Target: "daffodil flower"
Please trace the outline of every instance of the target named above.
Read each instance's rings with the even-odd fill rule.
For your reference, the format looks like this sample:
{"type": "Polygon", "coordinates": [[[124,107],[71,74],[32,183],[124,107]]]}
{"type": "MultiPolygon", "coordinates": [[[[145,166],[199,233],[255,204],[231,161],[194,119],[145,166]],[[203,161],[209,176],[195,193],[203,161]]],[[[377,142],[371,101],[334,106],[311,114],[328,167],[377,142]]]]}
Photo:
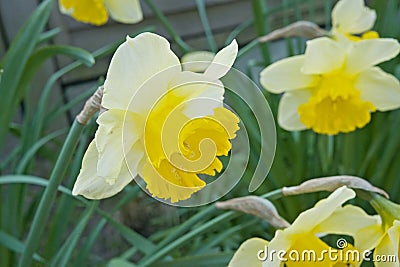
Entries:
{"type": "Polygon", "coordinates": [[[370,202],[372,205],[382,218],[381,223],[373,229],[369,228],[364,230],[362,234],[359,235],[358,239],[361,239],[363,234],[367,234],[371,236],[375,236],[380,234],[380,238],[372,238],[376,241],[373,257],[376,267],[383,267],[400,266],[400,205],[392,202],[384,197],[374,194],[372,199],[370,202]],[[381,259],[391,259],[385,261],[381,259]]]}
{"type": "Polygon", "coordinates": [[[230,69],[237,55],[237,44],[234,40],[230,45],[218,52],[204,73],[196,73],[183,70],[178,58],[171,50],[169,42],[162,37],[151,33],[143,33],[134,38],[127,37],[127,41],[118,48],[111,61],[104,87],[102,106],[109,110],[100,115],[97,121],[99,125],[95,138],[89,146],[82,163],[82,168],[74,187],[73,194],[79,194],[92,199],[99,199],[109,197],[120,192],[138,173],[147,184],[147,188],[153,196],[175,202],[186,199],[206,185],[204,181],[199,178],[197,174],[207,174],[212,176],[221,171],[223,166],[217,156],[228,155],[231,148],[230,140],[235,138],[239,120],[234,113],[223,107],[224,88],[220,80],[230,69]]]}
{"type": "MultiPolygon", "coordinates": [[[[361,233],[360,229],[363,229],[368,226],[377,224],[377,218],[373,216],[369,216],[359,208],[349,205],[342,207],[345,202],[355,197],[355,192],[347,187],[341,187],[336,190],[326,199],[321,200],[312,208],[301,213],[296,219],[291,226],[282,230],[277,230],[273,239],[269,242],[259,238],[253,238],[246,241],[241,245],[230,262],[229,267],[233,267],[246,266],[242,264],[249,261],[253,264],[248,266],[266,266],[271,267],[284,265],[288,267],[295,266],[347,266],[347,259],[338,257],[336,260],[328,257],[323,257],[325,251],[329,251],[330,247],[318,237],[322,234],[341,234],[352,235],[356,233],[361,233]],[[314,251],[318,260],[293,261],[289,255],[291,251],[298,252],[301,256],[303,251],[314,251]],[[354,217],[358,218],[354,221],[354,217]],[[280,253],[279,258],[277,253],[280,253]]],[[[346,249],[355,249],[351,245],[346,249]]]]}
{"type": "Polygon", "coordinates": [[[318,133],[333,135],[340,133],[346,133],[365,126],[371,120],[371,113],[377,110],[384,111],[400,108],[400,85],[398,80],[393,76],[374,66],[395,57],[399,52],[400,46],[397,40],[388,38],[372,39],[353,42],[348,47],[327,37],[323,37],[308,41],[305,54],[286,58],[272,64],[262,71],[260,79],[262,86],[270,92],[279,94],[284,93],[280,101],[278,112],[278,122],[282,128],[291,131],[310,129],[318,133]]]}
{"type": "Polygon", "coordinates": [[[102,25],[106,23],[109,15],[115,20],[122,23],[133,24],[142,20],[143,16],[139,0],[59,0],[59,6],[61,13],[71,16],[76,20],[82,22],[97,25],[102,25]]]}
{"type": "Polygon", "coordinates": [[[332,32],[335,36],[339,34],[344,36],[353,41],[358,41],[364,39],[368,39],[377,38],[380,36],[374,31],[370,31],[375,23],[376,17],[376,12],[365,5],[364,0],[340,0],[334,7],[331,14],[332,18],[332,32]]]}

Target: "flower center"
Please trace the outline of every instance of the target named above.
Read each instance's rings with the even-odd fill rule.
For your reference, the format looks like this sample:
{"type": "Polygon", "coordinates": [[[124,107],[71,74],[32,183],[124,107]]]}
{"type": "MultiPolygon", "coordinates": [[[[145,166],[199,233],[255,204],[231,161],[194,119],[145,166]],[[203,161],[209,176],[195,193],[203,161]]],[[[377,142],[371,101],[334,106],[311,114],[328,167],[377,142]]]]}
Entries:
{"type": "Polygon", "coordinates": [[[108,13],[104,4],[102,0],[60,0],[60,4],[64,11],[78,21],[79,21],[96,25],[101,25],[106,23],[108,19],[108,13]]]}
{"type": "Polygon", "coordinates": [[[239,129],[238,125],[239,119],[231,112],[223,107],[214,109],[214,115],[191,119],[184,114],[186,103],[190,104],[190,99],[186,96],[170,91],[162,97],[151,111],[147,120],[144,133],[144,143],[147,155],[147,162],[143,168],[142,174],[149,190],[154,195],[161,198],[171,198],[172,202],[189,198],[191,194],[201,189],[206,184],[196,175],[205,174],[213,176],[222,170],[223,165],[217,156],[228,155],[231,148],[230,139],[236,138],[235,132],[239,129]]]}
{"type": "Polygon", "coordinates": [[[312,89],[312,96],[307,103],[300,105],[298,109],[301,122],[318,133],[323,134],[328,134],[333,135],[342,132],[344,133],[354,131],[357,127],[360,128],[364,126],[370,121],[371,117],[370,113],[376,110],[374,105],[370,102],[364,101],[360,98],[360,91],[354,87],[354,77],[350,77],[338,71],[327,75],[322,75],[318,85],[312,89]]]}

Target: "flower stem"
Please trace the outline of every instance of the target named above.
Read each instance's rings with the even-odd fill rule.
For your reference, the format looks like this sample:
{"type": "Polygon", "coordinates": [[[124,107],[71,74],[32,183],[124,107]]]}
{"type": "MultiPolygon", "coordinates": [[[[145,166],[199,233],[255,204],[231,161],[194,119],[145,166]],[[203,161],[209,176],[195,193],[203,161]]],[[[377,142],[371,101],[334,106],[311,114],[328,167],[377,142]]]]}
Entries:
{"type": "MultiPolygon", "coordinates": [[[[261,0],[251,0],[254,17],[254,24],[256,32],[259,38],[260,37],[266,35],[267,31],[265,23],[265,19],[264,12],[265,7],[263,1],[261,0]]],[[[259,43],[259,44],[264,61],[265,65],[268,65],[270,62],[270,57],[268,48],[266,43],[259,43]]]]}
{"type": "Polygon", "coordinates": [[[34,217],[33,222],[26,241],[26,245],[21,258],[19,265],[21,267],[31,266],[32,259],[33,255],[39,244],[41,236],[45,227],[49,214],[59,186],[60,185],[72,156],[84,126],[75,120],[71,128],[57,160],[54,168],[49,179],[49,183],[44,192],[34,217]]]}
{"type": "Polygon", "coordinates": [[[153,2],[152,0],[144,0],[145,2],[155,15],[160,21],[176,43],[180,48],[183,54],[184,54],[190,51],[191,49],[188,45],[188,44],[184,42],[180,36],[175,30],[165,16],[157,7],[153,2]]]}

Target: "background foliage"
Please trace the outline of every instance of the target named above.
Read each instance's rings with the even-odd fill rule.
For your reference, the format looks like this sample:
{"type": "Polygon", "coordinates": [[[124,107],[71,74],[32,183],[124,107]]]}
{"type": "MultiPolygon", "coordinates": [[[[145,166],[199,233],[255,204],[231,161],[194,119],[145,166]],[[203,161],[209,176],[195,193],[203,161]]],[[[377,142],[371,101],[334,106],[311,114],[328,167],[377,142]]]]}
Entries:
{"type": "MultiPolygon", "coordinates": [[[[34,266],[225,266],[241,242],[256,235],[270,240],[275,231],[266,223],[249,215],[216,210],[213,205],[195,208],[176,208],[163,205],[148,197],[134,184],[130,185],[118,196],[99,202],[71,196],[71,188],[79,171],[82,158],[89,141],[93,136],[96,125],[94,118],[83,131],[70,163],[65,162],[66,174],[60,174],[63,181],[55,201],[48,204],[52,207],[50,218],[44,222],[44,233],[40,240],[40,248],[34,253],[34,266]]],[[[0,187],[1,195],[0,216],[0,266],[16,266],[22,252],[25,248],[25,241],[44,188],[48,185],[49,172],[41,177],[33,176],[43,162],[53,166],[69,129],[51,129],[51,123],[70,111],[91,95],[97,87],[88,88],[71,100],[52,109],[48,109],[51,93],[57,80],[71,72],[92,66],[96,60],[111,55],[122,40],[116,42],[92,52],[63,44],[53,44],[52,40],[59,33],[59,29],[45,29],[54,4],[52,0],[44,0],[25,23],[1,60],[0,93],[0,149],[2,149],[0,187]],[[69,56],[73,61],[50,76],[42,89],[38,103],[33,107],[30,103],[31,80],[45,61],[59,55],[69,56]],[[19,141],[16,146],[6,151],[3,146],[11,136],[19,141]],[[22,119],[16,123],[15,116],[22,105],[23,109],[22,119]]],[[[373,114],[372,122],[365,128],[349,134],[334,136],[317,135],[311,131],[297,132],[287,132],[277,127],[277,152],[268,179],[255,194],[273,198],[277,195],[269,192],[284,186],[295,185],[309,178],[340,174],[356,175],[364,178],[387,191],[395,202],[400,202],[400,165],[397,158],[400,147],[400,115],[399,111],[373,114]]],[[[323,1],[323,10],[318,9],[322,1],[282,0],[280,5],[270,8],[267,0],[252,0],[251,5],[254,16],[236,27],[227,38],[226,44],[253,27],[260,37],[272,30],[271,24],[283,26],[300,19],[318,22],[315,17],[323,13],[324,23],[320,26],[330,25],[330,11],[335,1],[323,1]],[[281,18],[281,22],[270,22],[273,15],[281,18]]],[[[251,134],[251,154],[250,163],[242,180],[225,198],[247,195],[248,183],[258,158],[260,145],[259,129],[250,109],[229,93],[226,97],[229,105],[234,106],[251,134]]],[[[255,40],[241,46],[238,59],[244,71],[257,83],[259,70],[271,63],[270,44],[260,44],[255,40]],[[248,57],[255,54],[259,57],[248,57]]],[[[384,37],[400,38],[400,27],[395,27],[400,19],[400,4],[397,0],[379,1],[369,1],[370,6],[377,10],[378,18],[375,29],[384,37]]],[[[313,194],[282,199],[274,201],[282,216],[291,221],[303,210],[312,206],[323,195],[313,194]]],[[[149,7],[165,27],[177,52],[181,55],[193,49],[179,36],[161,10],[150,0],[145,0],[141,3],[149,7]]],[[[208,21],[206,1],[195,0],[210,51],[217,51],[217,43],[208,21]]],[[[301,38],[289,38],[280,42],[288,55],[303,53],[306,41],[301,38]]],[[[381,67],[400,78],[400,60],[396,58],[381,67]]],[[[264,93],[275,116],[280,96],[264,93]]],[[[130,35],[155,29],[150,26],[130,35]]],[[[98,86],[104,82],[100,76],[98,86]]]]}

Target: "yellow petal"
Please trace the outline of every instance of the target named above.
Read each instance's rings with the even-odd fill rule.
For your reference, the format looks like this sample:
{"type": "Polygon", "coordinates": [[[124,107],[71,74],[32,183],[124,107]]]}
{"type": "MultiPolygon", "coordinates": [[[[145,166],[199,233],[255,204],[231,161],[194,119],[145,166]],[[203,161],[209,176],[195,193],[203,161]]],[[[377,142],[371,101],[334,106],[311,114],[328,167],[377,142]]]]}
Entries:
{"type": "Polygon", "coordinates": [[[97,25],[101,25],[106,23],[108,19],[108,14],[105,6],[104,5],[103,0],[59,0],[60,11],[64,14],[70,15],[71,16],[78,21],[92,24],[97,25]]]}
{"type": "Polygon", "coordinates": [[[329,197],[320,201],[312,208],[308,210],[301,213],[296,219],[290,227],[284,230],[292,234],[306,232],[316,227],[330,216],[344,203],[348,200],[355,197],[355,192],[344,186],[339,188],[329,195],[329,197]]]}
{"type": "Polygon", "coordinates": [[[398,79],[392,75],[387,73],[383,71],[378,67],[374,67],[366,70],[360,73],[356,80],[355,86],[361,93],[361,98],[366,101],[373,103],[377,110],[386,111],[399,108],[400,106],[400,84],[398,79]]]}
{"type": "Polygon", "coordinates": [[[111,17],[116,21],[123,23],[128,23],[128,24],[140,22],[143,18],[143,16],[139,0],[103,0],[104,4],[107,8],[109,12],[111,17]]]}
{"type": "Polygon", "coordinates": [[[182,67],[184,71],[200,72],[204,72],[208,67],[211,63],[215,56],[215,54],[211,52],[207,51],[196,51],[185,54],[181,59],[182,67]]]}
{"type": "Polygon", "coordinates": [[[303,67],[305,57],[304,55],[300,55],[283,59],[270,65],[263,70],[260,75],[260,81],[262,86],[267,90],[273,93],[283,93],[281,92],[312,87],[317,81],[317,77],[313,75],[308,75],[301,72],[301,68],[303,67]]]}
{"type": "Polygon", "coordinates": [[[95,142],[92,140],[87,150],[83,159],[82,166],[78,177],[74,185],[72,193],[74,195],[82,195],[89,199],[101,199],[110,197],[121,191],[125,186],[131,182],[136,175],[136,165],[143,154],[140,150],[134,149],[130,151],[128,156],[131,160],[129,166],[123,161],[121,170],[115,178],[115,182],[111,186],[104,178],[97,176],[98,151],[97,153],[95,142]]]}
{"type": "Polygon", "coordinates": [[[198,178],[196,174],[181,171],[170,164],[167,160],[163,160],[160,165],[160,167],[156,169],[152,164],[148,163],[144,164],[141,175],[147,185],[146,187],[151,194],[155,197],[167,200],[170,199],[171,203],[173,203],[190,198],[192,194],[198,191],[206,185],[205,182],[198,178]]]}
{"type": "Polygon", "coordinates": [[[400,225],[399,221],[395,221],[393,226],[388,229],[388,233],[383,237],[381,241],[376,247],[374,251],[373,257],[374,263],[376,267],[390,267],[399,266],[399,259],[400,229],[400,225]],[[398,257],[396,263],[392,260],[397,258],[394,257],[398,257]],[[390,261],[388,257],[392,257],[390,261]],[[383,261],[384,258],[387,261],[383,261]]]}
{"type": "Polygon", "coordinates": [[[400,49],[400,45],[398,41],[394,39],[388,38],[379,38],[377,39],[368,39],[353,43],[350,47],[348,51],[347,62],[345,69],[348,74],[356,74],[360,72],[385,61],[389,60],[393,58],[399,53],[400,49]]]}
{"type": "Polygon", "coordinates": [[[236,58],[238,50],[238,45],[235,39],[229,45],[218,52],[214,58],[212,62],[206,70],[205,69],[204,75],[208,76],[210,79],[215,80],[222,78],[230,69],[232,66],[236,58]]]}
{"type": "Polygon", "coordinates": [[[381,227],[381,221],[379,216],[373,216],[369,215],[362,209],[356,206],[350,205],[346,205],[345,207],[338,209],[330,216],[315,228],[315,231],[319,233],[325,233],[346,235],[353,236],[355,241],[355,248],[362,250],[369,250],[375,247],[378,243],[383,233],[381,227]]]}
{"type": "Polygon", "coordinates": [[[282,97],[279,104],[278,113],[278,122],[281,127],[286,130],[290,131],[294,131],[303,130],[307,128],[300,120],[298,111],[298,107],[302,104],[306,103],[311,96],[310,90],[295,90],[297,91],[286,92],[282,97]]]}
{"type": "Polygon", "coordinates": [[[229,267],[246,267],[244,266],[253,267],[262,267],[262,261],[257,257],[259,253],[261,258],[265,255],[258,251],[265,251],[265,247],[268,245],[268,241],[264,240],[260,238],[251,238],[242,243],[238,249],[235,253],[228,266],[229,267]]]}
{"type": "Polygon", "coordinates": [[[303,67],[301,71],[306,74],[320,74],[329,73],[334,71],[342,67],[345,62],[345,50],[338,43],[331,39],[326,37],[321,37],[308,41],[305,53],[305,57],[303,67]]]}
{"type": "Polygon", "coordinates": [[[335,30],[343,33],[356,34],[364,32],[372,28],[376,19],[376,12],[370,9],[364,5],[364,0],[340,0],[335,6],[332,11],[332,25],[335,30]]]}
{"type": "Polygon", "coordinates": [[[169,42],[164,38],[158,35],[151,33],[143,33],[133,38],[127,37],[127,40],[116,51],[112,59],[108,70],[102,102],[103,106],[109,109],[118,109],[125,110],[129,108],[134,112],[141,108],[152,106],[155,100],[168,90],[168,84],[171,78],[181,71],[180,62],[176,55],[171,51],[169,42]],[[146,83],[146,88],[141,88],[149,78],[150,82],[146,83]],[[131,99],[135,100],[129,107],[131,99]]]}

